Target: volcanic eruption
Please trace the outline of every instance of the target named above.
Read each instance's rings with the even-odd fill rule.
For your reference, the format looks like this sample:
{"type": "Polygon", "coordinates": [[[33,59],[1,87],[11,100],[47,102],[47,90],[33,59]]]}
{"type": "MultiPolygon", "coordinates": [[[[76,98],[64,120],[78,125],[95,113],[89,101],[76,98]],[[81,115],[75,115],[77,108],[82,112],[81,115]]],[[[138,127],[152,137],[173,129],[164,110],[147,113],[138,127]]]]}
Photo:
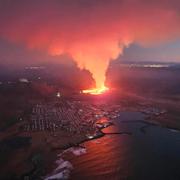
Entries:
{"type": "Polygon", "coordinates": [[[88,42],[83,42],[81,46],[80,45],[78,50],[77,48],[76,51],[72,53],[73,57],[77,63],[79,67],[80,68],[84,68],[88,70],[92,73],[92,77],[93,77],[96,83],[96,87],[94,89],[84,90],[83,89],[83,93],[98,94],[99,94],[103,93],[109,89],[105,86],[106,72],[107,69],[111,60],[116,58],[122,51],[122,47],[119,46],[117,42],[106,38],[107,37],[102,37],[104,38],[98,41],[97,43],[97,39],[93,39],[87,43],[88,42]],[[106,41],[103,43],[101,42],[106,41]]]}
{"type": "Polygon", "coordinates": [[[80,69],[86,69],[90,71],[94,80],[95,80],[96,86],[94,89],[84,90],[83,89],[83,93],[97,94],[101,94],[109,89],[105,86],[106,72],[107,69],[111,60],[117,58],[119,54],[121,54],[123,50],[123,47],[128,45],[129,43],[130,42],[124,40],[124,44],[119,44],[116,39],[118,38],[115,38],[111,37],[111,38],[103,36],[101,36],[97,38],[92,37],[89,39],[82,40],[77,42],[71,43],[67,49],[62,49],[62,47],[58,43],[54,46],[49,49],[49,53],[53,55],[59,55],[62,53],[66,53],[70,54],[80,69]]]}

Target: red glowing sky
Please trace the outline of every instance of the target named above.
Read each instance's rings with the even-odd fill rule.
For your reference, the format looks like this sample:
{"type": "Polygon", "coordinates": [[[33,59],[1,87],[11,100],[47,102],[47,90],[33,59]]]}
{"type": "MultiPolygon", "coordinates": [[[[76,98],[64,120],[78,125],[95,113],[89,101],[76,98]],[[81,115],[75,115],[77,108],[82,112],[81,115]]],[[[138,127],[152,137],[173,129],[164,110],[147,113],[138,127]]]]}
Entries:
{"type": "Polygon", "coordinates": [[[94,0],[17,0],[0,0],[0,37],[15,44],[22,44],[27,48],[34,49],[48,53],[53,56],[58,56],[62,54],[67,54],[72,57],[80,68],[85,68],[91,72],[93,77],[96,81],[97,86],[99,87],[103,86],[105,79],[105,73],[111,60],[116,58],[123,53],[124,48],[129,46],[134,43],[147,47],[175,40],[180,37],[180,2],[176,0],[94,0]]]}

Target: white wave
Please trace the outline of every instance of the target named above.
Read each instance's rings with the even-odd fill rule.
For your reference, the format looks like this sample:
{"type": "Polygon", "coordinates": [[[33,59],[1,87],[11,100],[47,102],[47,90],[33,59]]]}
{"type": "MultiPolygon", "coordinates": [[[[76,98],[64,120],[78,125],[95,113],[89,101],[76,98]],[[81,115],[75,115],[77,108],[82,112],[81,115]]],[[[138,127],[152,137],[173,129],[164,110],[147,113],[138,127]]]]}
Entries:
{"type": "Polygon", "coordinates": [[[48,177],[43,180],[66,180],[70,178],[70,170],[68,169],[66,169],[58,173],[48,177]]]}
{"type": "Polygon", "coordinates": [[[75,147],[77,148],[72,148],[71,152],[75,155],[78,156],[85,154],[86,154],[86,148],[77,147],[79,148],[75,147]]]}
{"type": "MultiPolygon", "coordinates": [[[[61,158],[60,158],[54,162],[58,165],[56,168],[52,173],[53,174],[49,176],[44,179],[45,180],[52,180],[54,179],[59,180],[64,180],[69,179],[71,171],[73,168],[72,164],[68,161],[66,161],[61,158]]],[[[58,157],[62,157],[63,154],[69,152],[76,156],[79,156],[86,153],[86,148],[82,147],[72,147],[68,149],[57,155],[58,157]]]]}
{"type": "Polygon", "coordinates": [[[56,160],[56,164],[58,164],[58,167],[53,171],[52,175],[49,176],[44,179],[45,180],[50,180],[54,179],[59,180],[64,180],[69,179],[71,171],[73,168],[72,164],[68,161],[64,161],[61,157],[60,159],[56,160]]]}
{"type": "Polygon", "coordinates": [[[71,152],[73,155],[78,156],[85,154],[87,153],[85,152],[87,152],[85,147],[72,147],[68,149],[64,151],[64,152],[57,155],[59,157],[61,157],[64,153],[71,152]]]}
{"type": "Polygon", "coordinates": [[[65,169],[72,170],[73,168],[72,164],[68,161],[63,161],[65,162],[60,163],[56,169],[55,168],[54,172],[57,172],[63,169],[65,169]]]}
{"type": "Polygon", "coordinates": [[[61,158],[55,161],[55,163],[59,165],[60,164],[64,162],[65,161],[61,158]]]}

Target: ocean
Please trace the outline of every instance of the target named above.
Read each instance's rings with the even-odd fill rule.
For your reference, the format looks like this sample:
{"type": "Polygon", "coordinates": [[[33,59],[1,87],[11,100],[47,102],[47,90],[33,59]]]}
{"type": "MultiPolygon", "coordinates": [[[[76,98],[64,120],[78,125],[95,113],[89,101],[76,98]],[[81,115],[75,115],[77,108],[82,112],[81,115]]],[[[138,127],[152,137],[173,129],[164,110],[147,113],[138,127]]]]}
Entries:
{"type": "Polygon", "coordinates": [[[144,114],[139,112],[121,112],[119,117],[114,121],[114,125],[103,130],[103,132],[107,133],[104,137],[86,142],[83,144],[86,148],[87,153],[80,156],[70,156],[68,159],[72,164],[74,168],[71,173],[71,179],[76,180],[146,180],[180,180],[180,132],[176,130],[170,129],[149,123],[146,123],[144,114]]]}

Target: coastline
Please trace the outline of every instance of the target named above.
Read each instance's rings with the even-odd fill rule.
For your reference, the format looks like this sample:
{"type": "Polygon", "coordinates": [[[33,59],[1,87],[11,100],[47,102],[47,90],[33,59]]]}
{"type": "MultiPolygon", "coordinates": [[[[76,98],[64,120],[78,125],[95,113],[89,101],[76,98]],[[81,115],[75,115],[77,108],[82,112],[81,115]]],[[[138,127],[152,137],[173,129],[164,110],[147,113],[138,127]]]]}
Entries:
{"type": "MultiPolygon", "coordinates": [[[[72,143],[69,143],[68,141],[60,147],[60,146],[56,148],[53,148],[53,151],[57,152],[58,151],[62,152],[62,153],[67,151],[72,148],[84,148],[84,147],[80,145],[85,142],[100,138],[104,136],[109,133],[104,133],[102,130],[109,126],[114,125],[111,121],[107,120],[108,124],[109,123],[105,128],[103,123],[98,123],[102,125],[101,127],[97,127],[97,132],[99,133],[94,136],[90,138],[86,137],[88,136],[81,136],[82,139],[75,139],[77,140],[72,143]]],[[[145,129],[150,126],[158,126],[166,128],[169,128],[175,130],[180,130],[179,128],[171,127],[169,127],[166,123],[164,124],[150,118],[145,118],[142,122],[146,124],[144,127],[140,128],[140,131],[143,133],[145,133],[145,129]]],[[[51,175],[53,175],[54,169],[58,168],[56,166],[50,167],[48,173],[49,171],[48,176],[45,176],[46,178],[51,175]]],[[[127,132],[126,132],[115,133],[117,134],[124,134],[131,135],[131,133],[127,132]]],[[[71,172],[71,170],[69,171],[68,169],[68,174],[72,173],[71,172]]],[[[63,172],[63,170],[62,170],[58,172],[61,173],[63,172]]],[[[137,111],[139,112],[144,114],[143,112],[137,111]]],[[[51,163],[53,163],[53,164],[57,161],[55,161],[51,163]]],[[[149,117],[149,115],[145,116],[148,117],[149,117]]],[[[64,161],[66,162],[65,158],[64,161]]],[[[66,170],[65,172],[67,173],[66,170]]],[[[59,174],[61,175],[63,174],[59,174]]],[[[69,178],[69,175],[68,176],[69,178]]]]}
{"type": "Polygon", "coordinates": [[[102,125],[101,127],[97,127],[98,130],[94,136],[90,136],[90,138],[89,139],[87,135],[83,140],[75,142],[72,144],[64,145],[64,147],[54,149],[54,150],[58,150],[63,151],[57,155],[58,160],[55,161],[56,165],[56,167],[55,169],[53,168],[50,170],[50,174],[49,172],[43,179],[48,180],[59,177],[66,179],[69,179],[72,168],[73,170],[73,165],[68,161],[64,160],[67,158],[61,157],[65,154],[70,152],[76,156],[79,156],[86,153],[86,149],[82,144],[82,143],[93,140],[98,139],[106,135],[107,134],[103,132],[102,129],[106,128],[112,125],[113,125],[112,122],[107,121],[105,124],[101,123],[98,123],[102,125]],[[56,169],[59,169],[58,172],[56,169]],[[82,153],[82,149],[84,149],[83,151],[82,153]]]}

